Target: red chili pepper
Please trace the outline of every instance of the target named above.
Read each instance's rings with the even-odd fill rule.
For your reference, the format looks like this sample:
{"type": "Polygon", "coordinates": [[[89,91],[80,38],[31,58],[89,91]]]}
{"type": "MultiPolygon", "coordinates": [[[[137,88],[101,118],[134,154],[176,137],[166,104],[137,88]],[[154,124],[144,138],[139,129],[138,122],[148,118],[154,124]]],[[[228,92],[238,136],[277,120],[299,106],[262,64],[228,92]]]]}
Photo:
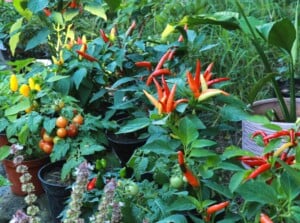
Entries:
{"type": "Polygon", "coordinates": [[[157,90],[158,100],[160,101],[163,97],[164,94],[163,89],[155,78],[153,78],[153,81],[155,85],[157,90]]]}
{"type": "Polygon", "coordinates": [[[260,223],[273,223],[273,222],[270,218],[270,217],[263,213],[261,213],[260,216],[260,223]]]}
{"type": "Polygon", "coordinates": [[[77,8],[79,7],[79,4],[77,4],[76,0],[72,0],[69,4],[69,8],[74,8],[72,9],[77,8]]]}
{"type": "Polygon", "coordinates": [[[213,67],[214,64],[212,63],[210,63],[206,69],[203,75],[205,80],[208,81],[210,80],[212,76],[212,72],[211,71],[213,67]]]}
{"type": "Polygon", "coordinates": [[[167,100],[166,107],[166,112],[168,113],[174,110],[173,106],[174,104],[174,100],[176,89],[176,84],[174,84],[170,92],[169,96],[167,100]]]}
{"type": "Polygon", "coordinates": [[[169,55],[171,52],[170,48],[161,58],[156,67],[155,70],[161,69],[163,65],[166,61],[168,59],[169,55]]]}
{"type": "Polygon", "coordinates": [[[94,178],[89,182],[88,182],[87,186],[87,190],[89,191],[93,190],[96,186],[97,178],[96,177],[94,178]]]}
{"type": "Polygon", "coordinates": [[[105,33],[104,30],[100,29],[100,33],[101,37],[105,43],[109,42],[109,39],[105,33]]]}
{"type": "Polygon", "coordinates": [[[216,83],[217,83],[229,80],[229,78],[225,77],[220,77],[222,78],[218,78],[211,80],[207,81],[207,85],[210,86],[216,83]]]}
{"type": "Polygon", "coordinates": [[[213,205],[209,207],[208,207],[206,211],[207,215],[210,215],[216,213],[216,212],[221,210],[227,207],[230,203],[229,201],[224,201],[226,202],[222,202],[218,204],[213,205]]]}
{"type": "Polygon", "coordinates": [[[264,138],[263,139],[264,145],[267,145],[269,142],[270,141],[265,139],[265,138],[267,135],[264,131],[260,130],[259,131],[255,131],[252,135],[252,139],[257,136],[260,135],[264,138]]]}
{"type": "Polygon", "coordinates": [[[79,50],[76,50],[76,52],[84,58],[92,62],[95,61],[97,61],[97,59],[93,57],[88,54],[86,54],[86,53],[79,50]]]}
{"type": "Polygon", "coordinates": [[[264,160],[243,160],[242,162],[247,165],[251,167],[260,166],[266,163],[266,161],[264,160]]]}
{"type": "Polygon", "coordinates": [[[44,8],[43,10],[45,15],[48,17],[51,16],[51,12],[48,8],[44,8]]]}
{"type": "Polygon", "coordinates": [[[151,62],[147,61],[138,61],[140,62],[135,62],[135,65],[138,67],[145,67],[149,70],[153,69],[152,68],[152,66],[151,62]]]}
{"type": "Polygon", "coordinates": [[[171,74],[171,71],[169,69],[163,68],[165,69],[160,69],[156,70],[150,74],[146,82],[147,87],[148,86],[152,83],[153,77],[161,75],[163,75],[167,74],[167,75],[171,74]]]}
{"type": "Polygon", "coordinates": [[[184,155],[182,151],[179,151],[177,152],[178,156],[178,162],[180,166],[180,168],[184,175],[188,183],[193,187],[199,187],[200,185],[200,183],[197,177],[193,174],[191,170],[188,169],[185,163],[184,159],[184,155]]]}
{"type": "Polygon", "coordinates": [[[282,130],[280,131],[279,131],[275,133],[268,135],[264,137],[264,140],[266,140],[270,141],[272,139],[279,138],[283,136],[288,136],[290,135],[290,131],[288,130],[282,130]]]}
{"type": "Polygon", "coordinates": [[[172,49],[168,56],[167,60],[172,60],[173,59],[176,52],[176,48],[172,49]]]}
{"type": "Polygon", "coordinates": [[[126,30],[125,36],[130,36],[135,28],[136,26],[136,22],[137,21],[133,20],[130,26],[127,31],[126,30]]]}
{"type": "Polygon", "coordinates": [[[271,164],[270,163],[266,163],[260,166],[251,173],[246,179],[247,180],[255,178],[259,175],[268,170],[271,168],[271,164]]]}
{"type": "Polygon", "coordinates": [[[295,155],[292,155],[288,157],[285,159],[285,162],[289,165],[293,164],[293,163],[295,159],[295,155]]]}

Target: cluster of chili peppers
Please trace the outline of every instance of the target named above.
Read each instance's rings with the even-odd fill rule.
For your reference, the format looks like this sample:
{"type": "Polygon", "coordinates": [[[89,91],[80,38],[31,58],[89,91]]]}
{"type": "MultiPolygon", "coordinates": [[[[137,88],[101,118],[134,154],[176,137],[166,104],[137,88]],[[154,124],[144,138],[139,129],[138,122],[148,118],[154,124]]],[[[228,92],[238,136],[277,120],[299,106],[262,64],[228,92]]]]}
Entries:
{"type": "Polygon", "coordinates": [[[76,51],[79,55],[80,60],[81,58],[81,57],[88,60],[92,62],[96,61],[98,60],[94,57],[86,53],[87,49],[87,43],[85,35],[83,35],[82,39],[78,38],[77,43],[77,44],[81,45],[81,46],[80,50],[76,50],[76,51]]]}
{"type": "MultiPolygon", "coordinates": [[[[252,168],[256,168],[247,176],[246,180],[253,179],[263,173],[267,171],[273,166],[272,164],[274,159],[269,158],[278,158],[282,161],[289,165],[293,164],[295,159],[295,155],[290,153],[289,149],[297,145],[296,137],[300,136],[300,132],[295,132],[294,128],[289,130],[282,130],[272,134],[267,134],[263,131],[256,131],[252,137],[261,136],[265,146],[267,146],[271,140],[280,138],[285,137],[289,138],[289,140],[281,145],[281,146],[274,151],[269,152],[261,156],[244,156],[237,158],[245,164],[252,168]]],[[[275,168],[281,167],[281,165],[278,161],[274,163],[275,168]]]]}
{"type": "Polygon", "coordinates": [[[218,78],[214,79],[210,79],[212,78],[212,72],[211,72],[213,65],[213,63],[209,64],[209,66],[208,66],[203,74],[201,74],[201,65],[200,60],[196,60],[196,65],[195,76],[193,77],[191,72],[187,71],[186,75],[188,84],[195,98],[199,100],[200,101],[202,101],[208,98],[219,94],[228,95],[230,95],[228,93],[222,90],[209,88],[211,86],[216,83],[217,83],[229,80],[229,78],[225,77],[218,78]]]}

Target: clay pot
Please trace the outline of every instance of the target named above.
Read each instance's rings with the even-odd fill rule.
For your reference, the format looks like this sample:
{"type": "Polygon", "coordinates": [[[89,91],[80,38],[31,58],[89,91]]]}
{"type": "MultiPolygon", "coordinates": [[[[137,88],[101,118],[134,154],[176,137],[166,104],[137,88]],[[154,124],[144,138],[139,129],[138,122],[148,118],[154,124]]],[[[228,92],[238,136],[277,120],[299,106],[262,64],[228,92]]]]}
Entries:
{"type": "MultiPolygon", "coordinates": [[[[21,189],[21,183],[19,177],[20,179],[21,174],[16,172],[16,167],[13,162],[14,161],[6,159],[2,161],[2,162],[6,172],[7,177],[11,184],[11,190],[13,194],[20,196],[24,196],[28,193],[23,192],[21,189]]],[[[22,164],[26,165],[28,167],[28,171],[31,175],[32,177],[31,181],[35,187],[35,192],[33,192],[37,195],[44,193],[40,180],[38,178],[38,172],[40,168],[44,165],[49,162],[49,157],[43,157],[43,158],[32,160],[22,162],[22,164]]]]}

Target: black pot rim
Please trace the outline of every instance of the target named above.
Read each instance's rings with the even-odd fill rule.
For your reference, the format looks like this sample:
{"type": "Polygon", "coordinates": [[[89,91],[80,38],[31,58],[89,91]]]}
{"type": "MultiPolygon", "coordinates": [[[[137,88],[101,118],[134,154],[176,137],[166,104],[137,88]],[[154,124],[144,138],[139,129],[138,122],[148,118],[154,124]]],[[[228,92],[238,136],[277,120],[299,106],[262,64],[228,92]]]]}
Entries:
{"type": "Polygon", "coordinates": [[[55,167],[59,166],[58,167],[62,166],[65,161],[60,161],[56,162],[51,162],[47,164],[46,164],[39,169],[38,173],[38,177],[43,184],[45,184],[56,187],[65,188],[66,188],[66,185],[62,185],[58,184],[50,183],[43,178],[44,176],[44,172],[45,174],[46,170],[51,169],[52,166],[55,167]]]}

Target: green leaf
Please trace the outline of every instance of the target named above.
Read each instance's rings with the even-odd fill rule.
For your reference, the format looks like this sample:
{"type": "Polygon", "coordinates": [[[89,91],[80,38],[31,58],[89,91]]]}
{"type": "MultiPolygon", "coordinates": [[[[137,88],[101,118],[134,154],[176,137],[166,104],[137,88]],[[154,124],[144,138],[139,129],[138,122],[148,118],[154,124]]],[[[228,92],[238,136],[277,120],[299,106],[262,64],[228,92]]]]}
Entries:
{"type": "MultiPolygon", "coordinates": [[[[92,14],[97,16],[105,20],[106,22],[107,18],[106,13],[105,14],[105,9],[99,4],[95,4],[89,3],[91,4],[86,4],[84,8],[84,9],[92,14]]],[[[118,0],[113,0],[114,3],[118,3],[118,0]]]]}
{"type": "Polygon", "coordinates": [[[83,157],[81,157],[78,159],[74,158],[73,156],[71,159],[67,160],[67,161],[63,166],[61,174],[61,179],[67,179],[67,176],[68,178],[69,174],[71,174],[75,167],[79,166],[84,160],[83,157]]]}
{"type": "Polygon", "coordinates": [[[98,92],[94,93],[89,102],[90,103],[91,103],[99,99],[104,96],[105,93],[107,93],[107,89],[100,89],[98,92]]]}
{"type": "Polygon", "coordinates": [[[292,22],[288,19],[281,19],[281,20],[274,22],[268,23],[257,27],[258,32],[259,32],[264,39],[270,44],[274,45],[280,48],[284,49],[289,53],[291,54],[291,50],[293,46],[296,36],[296,31],[294,26],[292,22]]]}
{"type": "Polygon", "coordinates": [[[62,13],[57,12],[53,11],[51,14],[51,17],[55,23],[60,25],[64,25],[64,21],[62,13]]]}
{"type": "Polygon", "coordinates": [[[220,113],[223,118],[230,121],[235,121],[233,122],[244,120],[246,119],[251,115],[243,109],[243,108],[230,105],[225,105],[220,109],[220,113]]]}
{"type": "Polygon", "coordinates": [[[43,119],[43,118],[39,113],[35,112],[31,112],[29,116],[28,121],[29,128],[31,132],[37,132],[39,129],[41,123],[43,119]]]}
{"type": "Polygon", "coordinates": [[[218,184],[215,182],[210,181],[206,181],[205,184],[206,186],[219,193],[220,194],[221,194],[228,198],[232,198],[233,195],[228,188],[228,187],[218,184]]]}
{"type": "Polygon", "coordinates": [[[38,12],[42,10],[46,7],[47,7],[49,1],[47,0],[37,0],[39,1],[33,0],[29,0],[28,3],[28,8],[34,13],[38,12]]]}
{"type": "Polygon", "coordinates": [[[176,26],[183,26],[186,24],[190,27],[198,26],[202,24],[220,25],[221,26],[226,29],[232,30],[233,29],[238,29],[240,28],[238,20],[238,13],[226,11],[222,12],[217,12],[211,15],[207,14],[198,15],[186,16],[180,21],[176,24],[168,24],[162,34],[162,38],[165,38],[170,34],[176,29],[176,26]]]}
{"type": "Polygon", "coordinates": [[[205,139],[198,139],[194,141],[193,140],[191,147],[194,148],[200,148],[209,147],[217,144],[216,143],[216,142],[211,140],[205,139]]]}
{"type": "Polygon", "coordinates": [[[276,191],[269,185],[264,182],[258,181],[252,181],[252,180],[244,183],[239,187],[237,188],[236,192],[239,193],[246,202],[257,202],[263,204],[272,204],[276,205],[278,201],[276,191]]]}
{"type": "Polygon", "coordinates": [[[131,120],[130,120],[124,125],[120,127],[120,129],[114,134],[121,134],[135,132],[137,131],[145,128],[151,124],[151,120],[150,122],[149,118],[143,117],[142,118],[138,118],[131,120]]]}
{"type": "Polygon", "coordinates": [[[0,160],[4,160],[6,158],[10,155],[10,146],[6,145],[5,145],[1,147],[0,148],[0,160]]]}
{"type": "Polygon", "coordinates": [[[121,3],[121,0],[105,0],[105,1],[107,4],[111,9],[112,10],[114,11],[115,9],[116,11],[117,7],[118,9],[121,3]]]}
{"type": "Polygon", "coordinates": [[[15,50],[19,42],[19,38],[21,33],[19,30],[21,29],[23,21],[23,18],[19,18],[11,27],[10,32],[10,37],[9,42],[10,50],[13,56],[15,55],[15,50]]]}
{"type": "Polygon", "coordinates": [[[191,202],[191,200],[185,197],[176,197],[176,202],[170,203],[172,204],[168,206],[166,211],[168,212],[175,211],[182,211],[191,210],[195,209],[195,205],[191,202]]]}
{"type": "Polygon", "coordinates": [[[6,129],[9,124],[8,120],[5,118],[0,118],[0,132],[2,132],[6,129]]]}
{"type": "Polygon", "coordinates": [[[156,223],[188,223],[187,219],[182,215],[178,214],[174,214],[159,221],[156,223]]]}
{"type": "Polygon", "coordinates": [[[212,151],[204,149],[192,149],[191,154],[190,152],[190,157],[199,157],[197,158],[203,157],[216,156],[217,154],[212,151]]]}
{"type": "Polygon", "coordinates": [[[184,117],[184,118],[180,120],[178,126],[179,126],[178,130],[175,134],[179,137],[184,146],[188,146],[191,143],[198,138],[199,134],[198,131],[193,124],[193,122],[189,119],[186,117],[184,117]]]}
{"type": "Polygon", "coordinates": [[[44,119],[43,126],[43,128],[47,131],[45,132],[51,133],[52,131],[55,127],[56,123],[56,118],[45,117],[44,119]]]}
{"type": "Polygon", "coordinates": [[[18,137],[18,141],[19,141],[21,145],[26,145],[28,137],[30,134],[29,128],[28,125],[24,125],[18,133],[17,135],[18,137]]]}
{"type": "Polygon", "coordinates": [[[27,6],[28,4],[28,0],[14,0],[13,3],[14,7],[18,13],[24,17],[28,20],[30,20],[32,16],[32,13],[27,6]]]}
{"type": "Polygon", "coordinates": [[[116,81],[111,87],[112,89],[113,87],[113,89],[118,87],[126,83],[133,81],[137,80],[136,79],[132,77],[125,77],[123,78],[122,78],[116,81]]]}
{"type": "Polygon", "coordinates": [[[242,149],[236,146],[229,146],[229,148],[228,146],[222,154],[221,157],[223,160],[235,157],[244,156],[254,156],[254,154],[249,151],[245,150],[242,149]]]}
{"type": "Polygon", "coordinates": [[[25,50],[29,50],[41,44],[47,43],[48,39],[48,35],[50,34],[50,30],[48,28],[44,28],[38,32],[34,37],[29,40],[26,46],[25,50]]]}
{"type": "Polygon", "coordinates": [[[245,175],[245,172],[247,171],[242,171],[244,172],[238,172],[233,175],[230,179],[229,188],[231,192],[231,193],[235,192],[235,191],[242,183],[244,179],[245,175]]]}
{"type": "Polygon", "coordinates": [[[63,15],[63,19],[64,18],[66,22],[71,21],[79,14],[79,10],[68,9],[68,11],[67,9],[63,15]]]}
{"type": "Polygon", "coordinates": [[[25,98],[22,100],[17,104],[5,110],[5,114],[3,115],[8,116],[9,116],[17,114],[17,113],[25,110],[30,107],[30,102],[28,98],[25,98]]]}
{"type": "Polygon", "coordinates": [[[54,75],[56,76],[53,76],[48,79],[47,78],[47,82],[51,82],[49,83],[57,81],[62,79],[69,78],[69,76],[58,75],[54,75]]]}
{"type": "Polygon", "coordinates": [[[77,70],[75,70],[77,71],[73,74],[72,79],[74,82],[77,90],[78,90],[81,83],[84,78],[86,77],[87,73],[87,69],[85,68],[81,68],[77,70]]]}
{"type": "Polygon", "coordinates": [[[10,184],[9,180],[3,176],[1,174],[0,176],[0,187],[5,186],[9,186],[10,184]]]}
{"type": "Polygon", "coordinates": [[[289,200],[292,200],[298,196],[300,192],[299,189],[299,185],[291,175],[286,172],[284,172],[280,177],[280,181],[281,187],[287,196],[289,200]]]}
{"type": "Polygon", "coordinates": [[[280,160],[277,161],[284,167],[284,168],[291,178],[294,180],[298,187],[300,186],[300,171],[291,167],[284,162],[280,160]]]}
{"type": "Polygon", "coordinates": [[[50,155],[51,162],[54,162],[60,160],[67,158],[65,157],[68,152],[70,149],[70,145],[63,140],[59,140],[54,146],[52,151],[50,155]]]}
{"type": "Polygon", "coordinates": [[[145,153],[153,152],[153,153],[165,155],[171,155],[175,154],[175,153],[172,147],[168,142],[161,140],[155,140],[155,141],[145,144],[139,149],[145,151],[145,153]]]}
{"type": "Polygon", "coordinates": [[[88,146],[84,145],[86,146],[81,146],[80,149],[81,155],[90,155],[96,153],[94,152],[104,151],[105,149],[106,148],[101,145],[94,145],[88,146]]]}

